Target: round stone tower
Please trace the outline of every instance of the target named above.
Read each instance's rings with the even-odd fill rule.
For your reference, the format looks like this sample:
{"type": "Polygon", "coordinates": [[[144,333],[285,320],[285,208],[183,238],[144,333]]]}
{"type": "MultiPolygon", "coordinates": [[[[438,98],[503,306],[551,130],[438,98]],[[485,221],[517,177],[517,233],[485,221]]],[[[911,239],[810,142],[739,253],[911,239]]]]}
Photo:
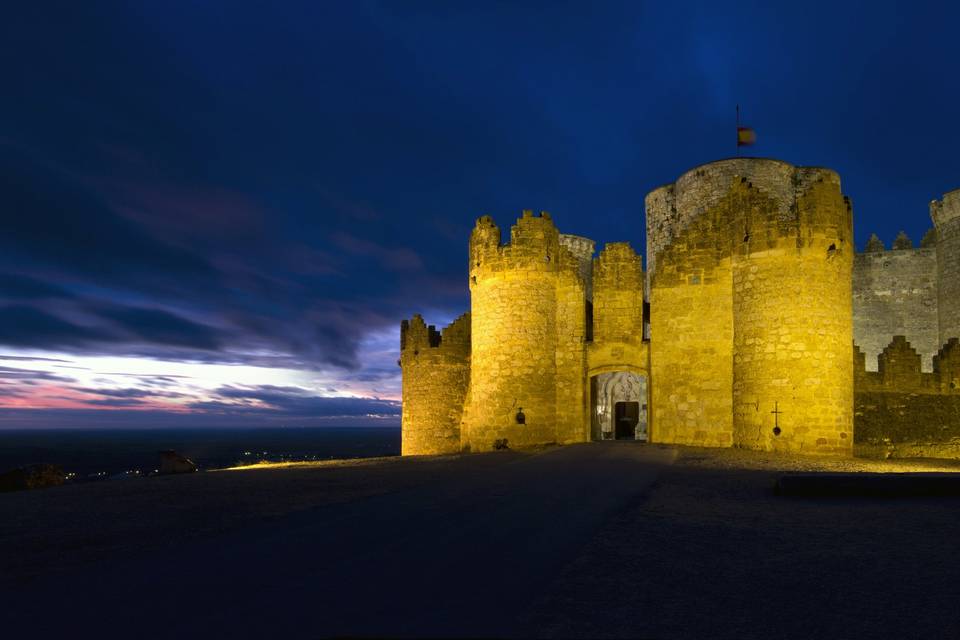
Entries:
{"type": "Polygon", "coordinates": [[[936,229],[938,274],[938,312],[939,342],[942,347],[951,338],[960,337],[960,189],[946,193],[940,201],[935,200],[930,203],[930,213],[936,229]]]}
{"type": "Polygon", "coordinates": [[[734,312],[734,444],[750,448],[849,454],[853,443],[852,298],[853,249],[850,207],[841,192],[838,174],[825,169],[798,168],[785,184],[796,189],[783,202],[744,182],[738,190],[741,203],[732,221],[734,312]]]}
{"type": "MultiPolygon", "coordinates": [[[[850,205],[841,192],[838,174],[823,168],[799,168],[777,160],[738,158],[711,163],[689,171],[674,184],[659,188],[647,197],[648,251],[651,272],[653,403],[663,406],[660,435],[677,442],[740,446],[746,448],[818,453],[851,453],[853,440],[852,291],[853,249],[850,205]],[[658,372],[668,373],[678,367],[685,367],[683,393],[658,388],[658,372]],[[725,405],[733,419],[722,417],[725,405]]],[[[655,416],[653,435],[659,433],[655,416]]]]}
{"type": "Polygon", "coordinates": [[[500,230],[488,216],[479,218],[470,239],[470,280],[472,329],[471,382],[461,435],[464,449],[482,451],[492,449],[498,440],[506,439],[510,447],[557,442],[557,367],[557,287],[560,246],[559,234],[547,212],[537,216],[525,210],[511,232],[510,244],[500,245],[500,230]]]}

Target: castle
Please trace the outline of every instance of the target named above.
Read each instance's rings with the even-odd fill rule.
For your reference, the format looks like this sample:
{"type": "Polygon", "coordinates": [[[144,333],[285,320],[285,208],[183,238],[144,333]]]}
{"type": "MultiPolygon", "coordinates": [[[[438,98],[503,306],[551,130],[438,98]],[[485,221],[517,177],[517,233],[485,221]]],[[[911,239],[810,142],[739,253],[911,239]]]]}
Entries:
{"type": "Polygon", "coordinates": [[[855,444],[893,449],[906,443],[943,446],[960,442],[960,189],[929,205],[934,226],[916,250],[902,234],[888,251],[874,236],[863,253],[854,252],[851,207],[836,172],[767,159],[735,158],[697,167],[646,195],[647,271],[629,243],[608,243],[596,257],[594,240],[560,233],[548,213],[523,212],[506,242],[489,216],[478,218],[469,242],[471,310],[440,332],[417,315],[401,324],[402,410],[402,454],[417,455],[627,438],[662,443],[843,455],[854,454],[855,444]]]}

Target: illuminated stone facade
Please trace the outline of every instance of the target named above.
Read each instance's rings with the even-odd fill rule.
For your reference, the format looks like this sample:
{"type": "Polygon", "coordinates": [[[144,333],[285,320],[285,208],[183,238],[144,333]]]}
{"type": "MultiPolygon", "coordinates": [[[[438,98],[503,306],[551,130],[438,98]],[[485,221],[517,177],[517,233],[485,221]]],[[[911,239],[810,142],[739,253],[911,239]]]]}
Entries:
{"type": "Polygon", "coordinates": [[[898,241],[903,260],[854,255],[851,208],[836,173],[826,169],[797,167],[775,160],[737,158],[700,166],[646,196],[647,272],[629,243],[608,243],[594,259],[594,241],[560,233],[547,213],[524,212],[505,243],[491,217],[478,218],[469,242],[471,310],[440,334],[417,316],[401,325],[401,361],[403,380],[403,455],[430,454],[621,438],[667,443],[841,455],[854,452],[854,393],[872,383],[861,352],[850,349],[856,335],[875,350],[890,343],[900,326],[913,326],[937,373],[937,385],[922,377],[918,358],[916,376],[938,398],[953,392],[946,380],[956,358],[939,347],[960,330],[960,293],[942,285],[946,276],[960,283],[960,191],[930,205],[937,236],[917,251],[898,241]],[[883,294],[892,280],[902,284],[901,301],[889,305],[883,294]],[[922,300],[932,301],[912,320],[904,309],[922,300]]]}

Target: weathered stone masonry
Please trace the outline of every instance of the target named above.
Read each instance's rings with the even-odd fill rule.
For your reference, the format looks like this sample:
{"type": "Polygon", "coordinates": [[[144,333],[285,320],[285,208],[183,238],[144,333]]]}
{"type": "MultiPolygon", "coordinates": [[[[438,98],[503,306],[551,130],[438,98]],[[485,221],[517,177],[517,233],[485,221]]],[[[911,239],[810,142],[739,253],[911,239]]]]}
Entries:
{"type": "Polygon", "coordinates": [[[427,326],[419,315],[401,324],[401,366],[403,370],[402,403],[402,434],[401,455],[414,455],[458,452],[460,448],[460,424],[464,400],[470,377],[470,314],[464,314],[439,334],[433,326],[427,326]]]}
{"type": "Polygon", "coordinates": [[[936,231],[916,250],[901,236],[889,252],[874,238],[866,253],[854,255],[851,205],[841,192],[838,174],[826,169],[795,167],[781,161],[737,158],[700,166],[647,195],[648,272],[644,273],[642,259],[627,243],[609,243],[595,259],[592,239],[560,234],[549,215],[525,211],[504,243],[499,229],[487,215],[478,219],[469,243],[471,310],[440,334],[417,316],[402,325],[403,455],[489,450],[505,439],[511,447],[576,442],[622,435],[614,420],[635,426],[635,437],[656,442],[848,455],[855,449],[906,441],[910,412],[928,415],[923,438],[949,436],[960,406],[960,353],[955,339],[960,323],[960,190],[930,204],[936,231]],[[920,355],[901,337],[905,335],[920,346],[920,355]]]}
{"type": "Polygon", "coordinates": [[[960,457],[960,341],[953,337],[941,348],[933,359],[933,372],[921,372],[921,356],[903,336],[896,336],[880,354],[878,372],[866,371],[865,356],[859,349],[855,349],[854,363],[856,380],[855,408],[857,429],[855,447],[858,453],[865,455],[891,457],[960,457]]]}
{"type": "Polygon", "coordinates": [[[689,444],[822,453],[850,453],[853,440],[852,408],[853,386],[849,347],[852,334],[850,286],[853,251],[850,206],[840,191],[838,175],[826,169],[799,168],[774,160],[735,159],[700,167],[650,195],[647,210],[648,228],[670,229],[669,244],[655,233],[649,236],[656,269],[649,277],[651,317],[651,373],[654,440],[689,444]]]}
{"type": "Polygon", "coordinates": [[[932,371],[932,359],[940,346],[938,319],[937,251],[935,247],[886,250],[881,246],[855,255],[853,272],[854,284],[854,339],[865,355],[867,370],[877,371],[878,357],[894,335],[902,335],[908,338],[921,355],[923,371],[932,371]]]}

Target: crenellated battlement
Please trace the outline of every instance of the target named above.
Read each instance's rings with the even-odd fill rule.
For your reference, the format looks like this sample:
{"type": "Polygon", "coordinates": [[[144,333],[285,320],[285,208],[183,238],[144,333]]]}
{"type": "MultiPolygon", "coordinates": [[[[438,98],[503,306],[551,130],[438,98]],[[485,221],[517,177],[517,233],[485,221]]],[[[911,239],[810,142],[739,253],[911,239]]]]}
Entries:
{"type": "Polygon", "coordinates": [[[401,347],[401,351],[409,350],[418,350],[422,348],[433,347],[437,347],[440,345],[441,335],[436,329],[434,325],[427,325],[420,314],[415,314],[411,320],[405,320],[401,321],[401,330],[400,335],[401,347]]]}
{"type": "Polygon", "coordinates": [[[880,379],[885,386],[894,386],[910,388],[916,388],[920,387],[921,371],[921,357],[903,335],[895,335],[891,342],[878,356],[878,371],[880,379]]]}
{"type": "Polygon", "coordinates": [[[891,244],[889,250],[876,233],[872,233],[864,247],[863,251],[856,251],[856,257],[873,254],[878,258],[883,258],[883,255],[899,252],[926,253],[936,252],[936,227],[931,227],[924,235],[919,246],[915,246],[911,238],[904,231],[900,231],[891,244]]]}
{"type": "Polygon", "coordinates": [[[921,371],[921,356],[904,336],[897,334],[878,356],[878,371],[867,371],[865,357],[858,345],[854,344],[854,368],[857,393],[881,392],[900,394],[960,394],[960,339],[951,339],[941,347],[933,358],[933,372],[925,372],[921,371]]]}
{"type": "Polygon", "coordinates": [[[471,323],[470,312],[465,312],[455,319],[452,323],[442,330],[442,345],[446,345],[451,348],[465,348],[469,350],[471,335],[471,323]]]}
{"type": "Polygon", "coordinates": [[[589,257],[593,251],[593,241],[576,236],[561,236],[548,212],[543,211],[537,216],[530,210],[524,210],[522,215],[511,228],[510,243],[501,244],[499,229],[488,215],[478,219],[470,240],[470,288],[489,278],[536,278],[562,271],[576,273],[586,288],[590,284],[589,257]]]}
{"type": "Polygon", "coordinates": [[[840,191],[838,181],[831,180],[832,172],[804,169],[805,173],[794,202],[789,210],[746,177],[734,176],[727,191],[713,206],[696,217],[664,247],[659,258],[661,267],[655,275],[660,285],[683,283],[694,284],[710,283],[716,276],[712,273],[722,260],[735,256],[747,257],[754,253],[777,249],[800,249],[815,248],[833,258],[853,252],[848,241],[852,232],[852,215],[849,204],[840,191]]]}
{"type": "Polygon", "coordinates": [[[411,320],[401,320],[400,341],[401,358],[404,354],[419,355],[423,352],[430,353],[429,349],[448,356],[468,357],[470,349],[470,333],[471,329],[470,312],[463,314],[441,331],[437,331],[435,325],[427,325],[420,314],[415,314],[411,320]]]}
{"type": "Polygon", "coordinates": [[[702,237],[705,225],[712,227],[719,242],[746,236],[751,231],[743,225],[762,225],[758,230],[769,237],[794,235],[799,242],[808,244],[819,239],[848,243],[852,232],[852,206],[841,193],[839,176],[833,170],[816,167],[797,167],[779,160],[752,158],[735,158],[702,165],[683,174],[675,183],[655,189],[646,197],[648,274],[652,277],[664,251],[677,241],[683,242],[684,233],[705,215],[714,214],[706,225],[701,224],[697,235],[702,237]],[[762,194],[765,200],[762,218],[754,219],[750,211],[723,203],[732,199],[750,199],[752,189],[762,194]],[[724,218],[714,215],[718,210],[738,214],[724,218]]]}
{"type": "Polygon", "coordinates": [[[938,381],[942,392],[951,392],[960,393],[960,338],[951,338],[941,348],[933,359],[933,369],[938,381]]]}

